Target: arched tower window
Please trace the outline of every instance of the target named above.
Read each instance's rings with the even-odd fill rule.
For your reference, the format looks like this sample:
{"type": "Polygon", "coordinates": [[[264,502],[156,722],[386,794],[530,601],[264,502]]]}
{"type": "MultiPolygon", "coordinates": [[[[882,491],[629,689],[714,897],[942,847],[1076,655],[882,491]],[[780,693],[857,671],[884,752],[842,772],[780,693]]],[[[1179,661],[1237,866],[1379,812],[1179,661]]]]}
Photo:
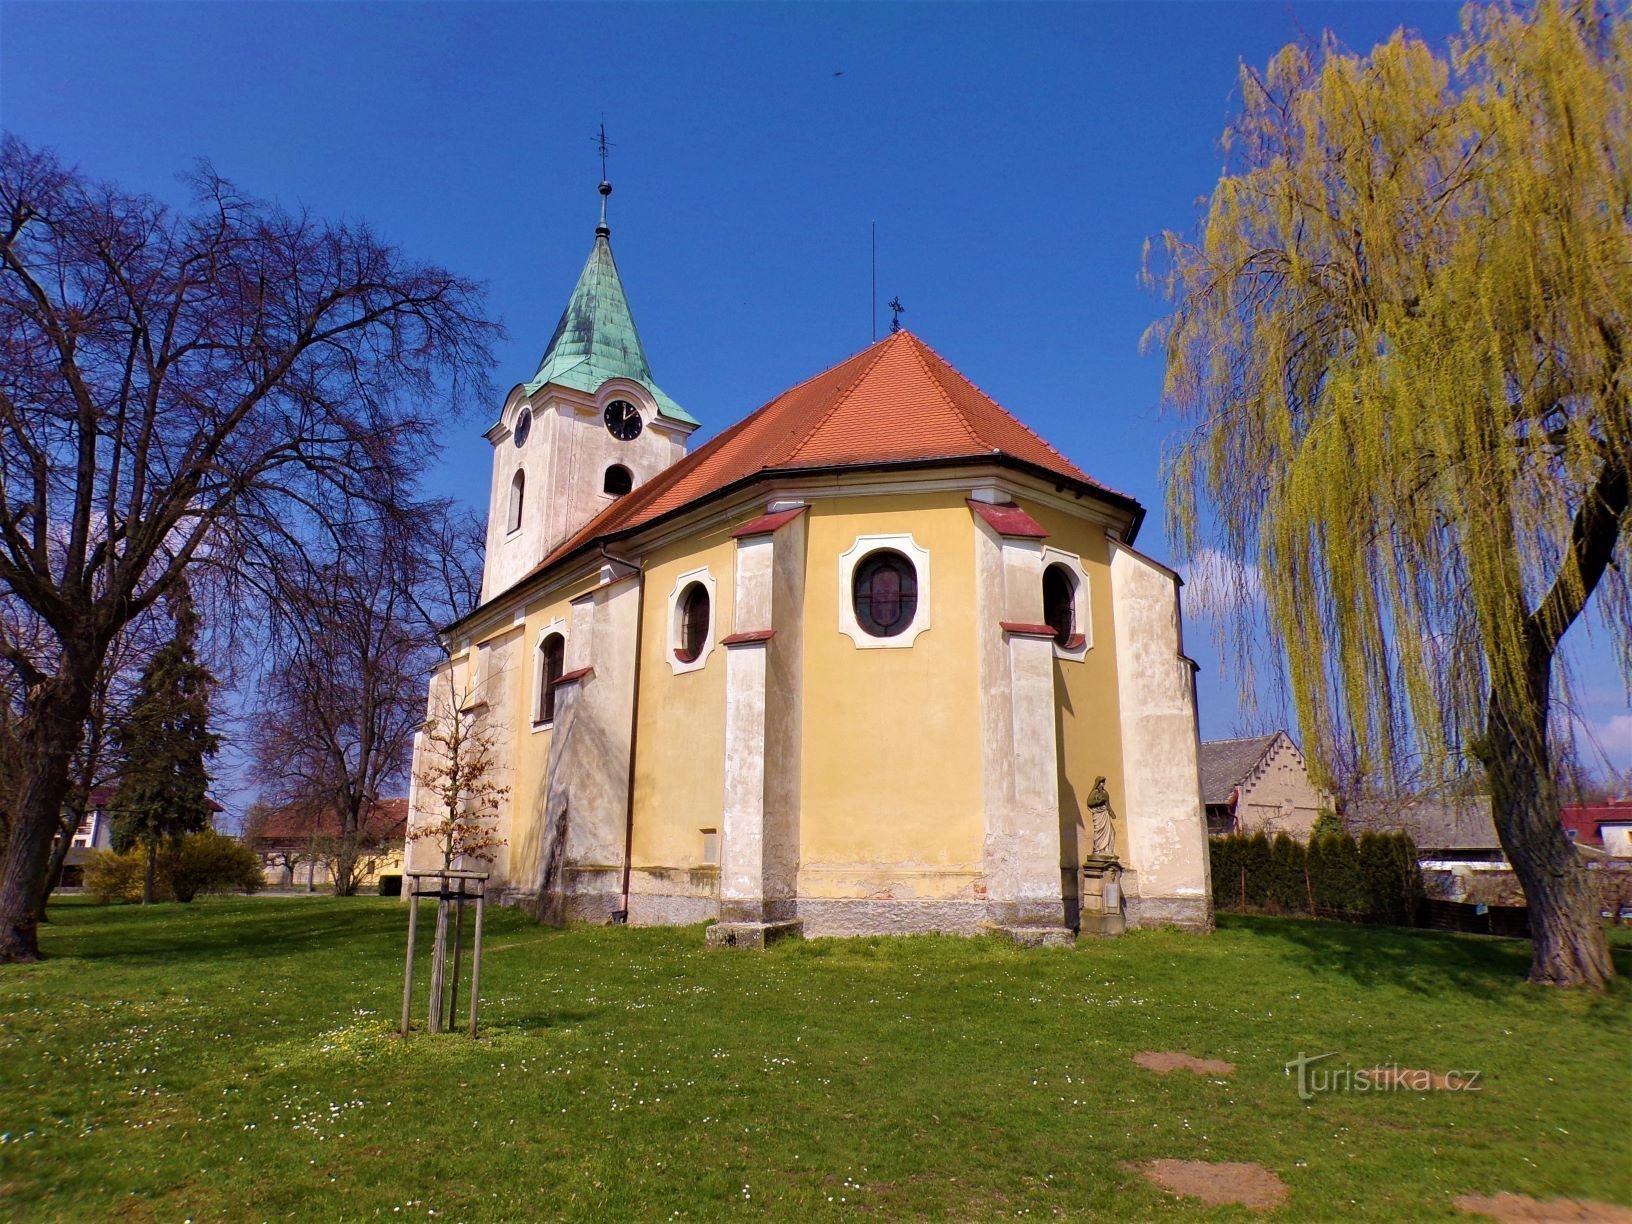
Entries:
{"type": "Polygon", "coordinates": [[[540,656],[539,677],[539,689],[535,721],[541,724],[551,722],[555,719],[557,691],[556,685],[564,671],[564,637],[558,633],[550,633],[542,639],[538,648],[540,656]]]}
{"type": "Polygon", "coordinates": [[[519,470],[515,473],[511,484],[508,520],[508,531],[513,532],[518,531],[521,525],[524,496],[525,476],[523,471],[519,470]]]}
{"type": "Polygon", "coordinates": [[[633,484],[632,472],[626,467],[620,464],[613,464],[606,469],[603,481],[603,493],[614,496],[621,496],[631,491],[633,484]]]}
{"type": "Polygon", "coordinates": [[[1076,632],[1076,578],[1065,565],[1056,563],[1048,566],[1043,574],[1043,598],[1045,621],[1054,631],[1054,640],[1057,645],[1067,648],[1076,632]]]}

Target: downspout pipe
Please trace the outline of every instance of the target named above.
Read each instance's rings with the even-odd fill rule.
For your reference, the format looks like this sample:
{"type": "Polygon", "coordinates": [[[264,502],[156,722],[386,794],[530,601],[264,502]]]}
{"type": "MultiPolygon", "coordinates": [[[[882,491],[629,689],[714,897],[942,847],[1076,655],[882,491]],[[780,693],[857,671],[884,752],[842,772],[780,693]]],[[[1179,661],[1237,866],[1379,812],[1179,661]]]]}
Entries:
{"type": "MultiPolygon", "coordinates": [[[[643,557],[638,567],[637,613],[630,728],[628,772],[626,792],[626,816],[621,895],[621,907],[614,915],[614,922],[628,924],[632,868],[632,841],[635,807],[635,786],[641,677],[645,591],[645,566],[643,557]]],[[[600,550],[602,558],[627,566],[632,563],[608,553],[603,545],[600,550]]]]}

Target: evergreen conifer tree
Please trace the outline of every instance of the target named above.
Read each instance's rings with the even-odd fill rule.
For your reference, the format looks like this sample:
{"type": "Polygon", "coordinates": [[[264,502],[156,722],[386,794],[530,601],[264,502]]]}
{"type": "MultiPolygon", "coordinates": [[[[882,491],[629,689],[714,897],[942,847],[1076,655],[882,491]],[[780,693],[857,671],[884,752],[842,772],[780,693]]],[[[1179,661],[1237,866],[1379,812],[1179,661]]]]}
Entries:
{"type": "Polygon", "coordinates": [[[147,865],[142,904],[152,901],[159,843],[202,830],[209,825],[211,809],[207,794],[210,779],[205,762],[219,747],[219,737],[208,729],[210,694],[215,678],[196,658],[198,615],[185,584],[172,603],[174,634],[156,653],[142,675],[138,696],[128,718],[114,730],[114,739],[122,763],[120,781],[112,803],[114,844],[120,850],[141,842],[147,847],[147,865]]]}

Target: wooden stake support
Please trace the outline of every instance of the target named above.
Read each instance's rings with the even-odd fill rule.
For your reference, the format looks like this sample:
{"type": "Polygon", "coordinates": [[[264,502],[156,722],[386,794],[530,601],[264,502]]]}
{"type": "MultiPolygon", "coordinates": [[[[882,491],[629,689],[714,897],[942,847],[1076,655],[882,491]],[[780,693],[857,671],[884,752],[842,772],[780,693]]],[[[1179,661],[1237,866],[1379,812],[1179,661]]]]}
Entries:
{"type": "Polygon", "coordinates": [[[474,1037],[477,1032],[481,959],[487,873],[447,869],[405,873],[409,903],[408,935],[400,1032],[405,1036],[410,1032],[419,900],[423,897],[437,898],[427,1017],[427,1032],[437,1034],[452,1026],[457,1011],[464,928],[464,907],[467,900],[476,903],[471,961],[467,1036],[474,1037]],[[449,937],[450,902],[454,913],[451,947],[449,937]]]}

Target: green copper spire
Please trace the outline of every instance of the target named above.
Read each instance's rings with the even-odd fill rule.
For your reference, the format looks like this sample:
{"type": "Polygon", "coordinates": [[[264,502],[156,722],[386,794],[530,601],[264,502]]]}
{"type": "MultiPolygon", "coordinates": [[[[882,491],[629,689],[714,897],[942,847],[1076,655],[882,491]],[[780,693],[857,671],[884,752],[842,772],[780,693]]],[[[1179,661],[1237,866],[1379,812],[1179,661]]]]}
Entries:
{"type": "Polygon", "coordinates": [[[663,417],[691,425],[700,424],[655,385],[612,254],[604,211],[609,184],[602,182],[603,210],[592,250],[534,377],[525,386],[530,394],[549,382],[593,394],[610,378],[623,377],[638,382],[652,394],[663,417]]]}

